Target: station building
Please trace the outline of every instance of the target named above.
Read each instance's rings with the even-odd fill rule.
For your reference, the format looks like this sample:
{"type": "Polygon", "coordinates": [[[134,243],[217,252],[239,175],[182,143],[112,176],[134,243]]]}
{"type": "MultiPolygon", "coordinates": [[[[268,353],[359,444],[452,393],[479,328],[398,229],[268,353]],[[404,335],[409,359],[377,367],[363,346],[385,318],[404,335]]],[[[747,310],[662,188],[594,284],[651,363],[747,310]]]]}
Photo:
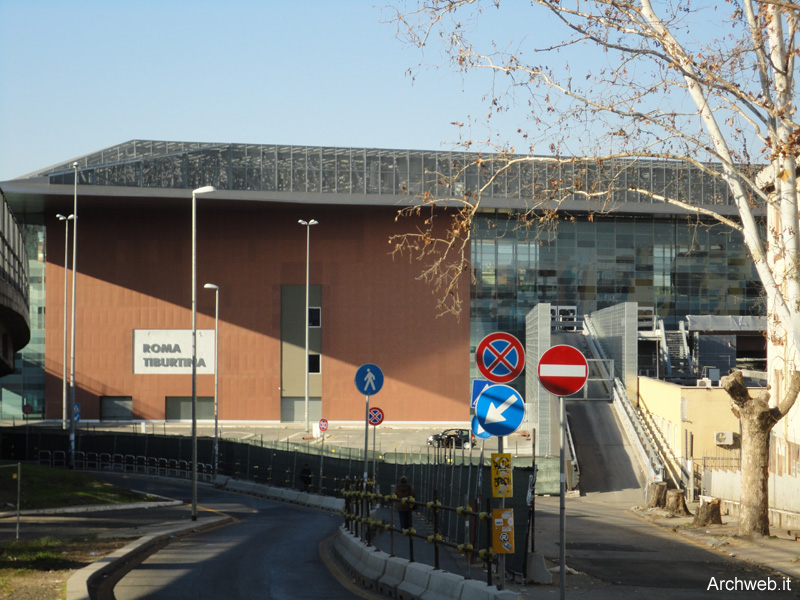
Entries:
{"type": "MultiPolygon", "coordinates": [[[[558,163],[545,157],[507,170],[486,156],[454,152],[149,141],[133,140],[0,184],[0,191],[22,227],[30,268],[32,332],[14,388],[1,379],[4,418],[25,401],[46,419],[61,419],[65,357],[65,301],[72,251],[66,228],[77,226],[76,345],[76,396],[83,420],[177,420],[189,418],[191,347],[185,335],[191,326],[192,190],[211,185],[218,191],[197,196],[198,418],[212,418],[216,293],[203,284],[219,287],[219,414],[222,421],[298,421],[305,417],[305,272],[308,263],[310,420],[363,421],[365,399],[355,387],[354,376],[360,364],[376,363],[386,375],[383,389],[370,401],[384,410],[387,422],[467,423],[475,347],[488,332],[507,331],[524,339],[526,316],[536,304],[549,303],[555,317],[573,318],[625,302],[636,302],[642,317],[676,330],[688,315],[761,316],[761,288],[739,233],[652,199],[652,194],[670,194],[736,217],[727,189],[713,178],[669,160],[558,163]],[[423,266],[410,256],[392,256],[389,237],[418,229],[425,216],[396,218],[399,210],[418,202],[420,194],[446,198],[482,189],[481,210],[471,232],[470,265],[460,285],[470,302],[460,318],[437,314],[435,291],[419,277],[423,266]],[[556,196],[564,181],[579,190],[612,189],[603,209],[579,193],[560,199],[558,218],[543,227],[529,226],[519,218],[533,201],[556,196]],[[73,213],[77,195],[77,222],[57,219],[73,213]]],[[[746,361],[763,356],[763,346],[743,336],[733,359],[746,361]]],[[[658,352],[644,368],[659,371],[658,352]]]]}
{"type": "MultiPolygon", "coordinates": [[[[0,377],[23,371],[22,364],[16,364],[16,355],[29,343],[31,336],[31,320],[29,310],[29,261],[25,241],[25,234],[13,215],[7,203],[3,201],[0,205],[0,377]]],[[[15,379],[10,377],[3,381],[12,390],[19,391],[20,376],[15,379]]],[[[33,405],[22,405],[26,413],[33,410],[33,405]]],[[[35,243],[32,252],[35,257],[40,247],[35,243]]]]}

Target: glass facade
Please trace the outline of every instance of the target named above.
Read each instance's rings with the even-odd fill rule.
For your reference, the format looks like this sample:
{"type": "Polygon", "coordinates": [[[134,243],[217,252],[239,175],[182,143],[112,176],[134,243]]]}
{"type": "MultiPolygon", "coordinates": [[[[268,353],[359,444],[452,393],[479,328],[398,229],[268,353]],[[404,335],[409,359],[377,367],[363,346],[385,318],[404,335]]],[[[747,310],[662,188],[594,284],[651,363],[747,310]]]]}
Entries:
{"type": "MultiPolygon", "coordinates": [[[[725,183],[708,171],[719,171],[718,165],[706,165],[706,171],[677,162],[651,159],[595,161],[589,157],[568,162],[550,157],[528,157],[457,152],[242,144],[222,144],[134,140],[77,159],[80,184],[171,189],[193,189],[208,184],[223,190],[299,192],[309,193],[411,195],[426,194],[442,198],[474,194],[480,189],[483,198],[521,200],[554,198],[580,200],[587,203],[587,208],[599,208],[593,198],[602,193],[601,205],[628,203],[662,204],[653,194],[664,195],[709,206],[730,205],[730,194],[725,183]]],[[[52,184],[72,184],[74,175],[71,161],[33,175],[47,177],[52,184]]]]}
{"type": "Polygon", "coordinates": [[[761,286],[740,234],[722,225],[704,224],[678,217],[664,218],[649,216],[576,216],[568,220],[555,221],[541,230],[527,227],[510,211],[483,211],[478,217],[472,236],[471,338],[473,347],[489,332],[501,330],[525,337],[525,316],[537,303],[544,302],[573,311],[579,315],[624,302],[637,302],[640,307],[651,307],[669,329],[677,329],[678,322],[690,314],[731,315],[763,315],[761,286]]]}
{"type": "Polygon", "coordinates": [[[45,382],[45,229],[42,225],[26,224],[21,226],[21,231],[27,253],[27,266],[29,285],[30,341],[15,357],[16,371],[2,379],[3,418],[21,418],[21,408],[24,403],[30,404],[34,410],[30,418],[41,419],[44,415],[45,382]]]}
{"type": "Polygon", "coordinates": [[[0,212],[0,277],[12,286],[29,312],[25,317],[30,326],[30,340],[23,349],[15,354],[15,371],[0,380],[0,420],[23,418],[22,407],[26,403],[33,407],[31,418],[42,418],[44,405],[44,332],[45,328],[44,313],[44,228],[38,225],[30,224],[18,225],[3,197],[0,212]]]}

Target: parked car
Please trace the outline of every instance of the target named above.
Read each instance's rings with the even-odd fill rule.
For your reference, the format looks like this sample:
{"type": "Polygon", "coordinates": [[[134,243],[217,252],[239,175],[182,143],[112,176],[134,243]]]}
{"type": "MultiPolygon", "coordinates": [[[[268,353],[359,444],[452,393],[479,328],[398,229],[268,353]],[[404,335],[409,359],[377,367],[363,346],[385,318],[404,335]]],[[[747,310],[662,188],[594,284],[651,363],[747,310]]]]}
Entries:
{"type": "Polygon", "coordinates": [[[466,429],[446,429],[439,433],[434,434],[428,437],[427,444],[434,447],[457,448],[463,448],[468,449],[475,445],[476,439],[470,430],[466,429]]]}

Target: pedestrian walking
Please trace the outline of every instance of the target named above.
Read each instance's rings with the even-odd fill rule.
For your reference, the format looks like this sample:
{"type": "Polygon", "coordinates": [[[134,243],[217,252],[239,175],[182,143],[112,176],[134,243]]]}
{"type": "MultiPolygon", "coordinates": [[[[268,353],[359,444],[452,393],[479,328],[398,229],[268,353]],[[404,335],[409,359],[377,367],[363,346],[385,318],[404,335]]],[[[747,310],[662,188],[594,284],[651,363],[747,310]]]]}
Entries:
{"type": "Polygon", "coordinates": [[[302,484],[304,492],[309,492],[310,490],[312,479],[312,473],[310,467],[306,462],[301,470],[300,477],[302,484]]]}
{"type": "MultiPolygon", "coordinates": [[[[412,525],[412,512],[415,506],[413,502],[397,502],[397,509],[401,529],[410,529],[412,525]]],[[[414,498],[415,492],[405,476],[401,476],[398,483],[395,488],[395,494],[398,499],[407,498],[414,498]]]]}

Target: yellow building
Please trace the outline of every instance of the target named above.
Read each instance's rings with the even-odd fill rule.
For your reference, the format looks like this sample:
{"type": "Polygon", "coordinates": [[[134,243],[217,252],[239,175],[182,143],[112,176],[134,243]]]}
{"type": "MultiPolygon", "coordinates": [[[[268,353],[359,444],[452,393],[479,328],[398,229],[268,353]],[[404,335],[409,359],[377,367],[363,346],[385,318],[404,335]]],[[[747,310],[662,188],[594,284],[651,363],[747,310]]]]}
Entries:
{"type": "Polygon", "coordinates": [[[739,422],[730,409],[730,396],[720,387],[689,387],[644,377],[639,377],[639,406],[645,421],[649,427],[664,460],[668,478],[677,486],[685,487],[690,498],[695,496],[692,491],[699,493],[701,475],[703,467],[721,469],[738,469],[739,451],[739,422]]]}

